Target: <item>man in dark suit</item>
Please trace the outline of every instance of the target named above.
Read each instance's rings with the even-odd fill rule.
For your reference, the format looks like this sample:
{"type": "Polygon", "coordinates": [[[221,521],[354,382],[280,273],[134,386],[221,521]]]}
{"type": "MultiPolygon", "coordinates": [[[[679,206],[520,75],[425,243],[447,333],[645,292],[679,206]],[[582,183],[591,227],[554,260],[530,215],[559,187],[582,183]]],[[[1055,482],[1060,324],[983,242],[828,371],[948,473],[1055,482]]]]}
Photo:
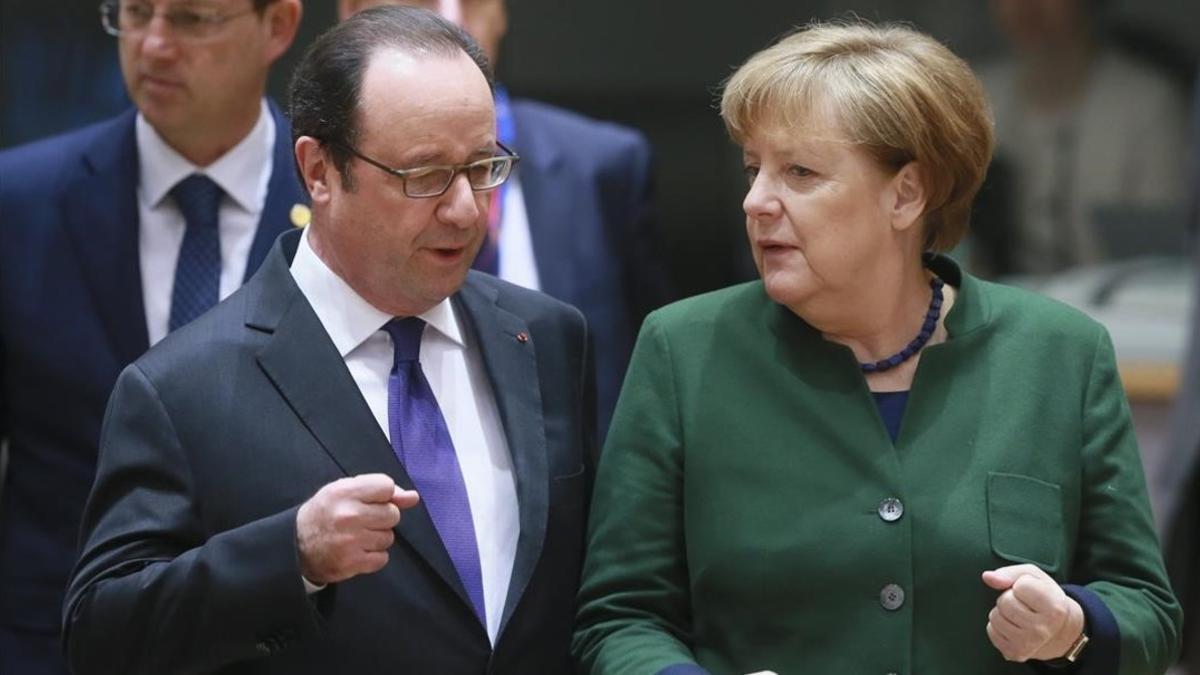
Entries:
{"type": "MultiPolygon", "coordinates": [[[[642,319],[650,311],[674,299],[667,264],[652,213],[651,147],[640,132],[615,124],[594,120],[541,102],[509,97],[503,87],[495,88],[499,138],[523,157],[514,178],[504,187],[489,216],[490,236],[475,266],[517,284],[542,291],[579,308],[587,318],[595,343],[599,430],[606,431],[642,319]]],[[[381,4],[410,4],[434,9],[472,34],[494,65],[508,25],[505,0],[339,0],[339,15],[344,18],[363,8],[381,4]]]]}
{"type": "Polygon", "coordinates": [[[305,197],[295,177],[287,121],[263,96],[268,67],[291,44],[301,13],[299,0],[225,0],[187,7],[159,0],[123,0],[103,5],[103,26],[118,37],[121,68],[135,109],[99,124],[0,153],[0,442],[9,455],[0,509],[0,674],[66,673],[58,636],[64,592],[76,550],[80,514],[93,479],[102,414],[119,371],[172,329],[190,320],[233,291],[258,267],[278,233],[290,227],[290,212],[303,216],[305,197]]]}
{"type": "Polygon", "coordinates": [[[297,163],[312,199],[312,224],[282,237],[257,275],[239,292],[129,366],[118,380],[105,423],[96,483],[85,512],[82,550],[64,609],[65,644],[75,673],[367,673],[565,673],[593,460],[588,338],[582,316],[567,304],[468,269],[485,237],[488,199],[507,178],[515,159],[497,139],[487,60],[463,31],[422,8],[389,7],[365,12],[335,27],[312,46],[293,77],[291,110],[297,163]]]}

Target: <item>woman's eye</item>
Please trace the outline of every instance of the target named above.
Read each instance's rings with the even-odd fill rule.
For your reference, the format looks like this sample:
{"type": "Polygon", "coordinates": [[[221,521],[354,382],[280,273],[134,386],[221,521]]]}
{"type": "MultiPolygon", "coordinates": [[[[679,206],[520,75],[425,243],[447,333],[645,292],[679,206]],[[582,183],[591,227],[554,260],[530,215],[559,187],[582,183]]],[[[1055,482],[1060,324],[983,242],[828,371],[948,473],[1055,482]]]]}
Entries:
{"type": "Polygon", "coordinates": [[[747,165],[743,167],[743,172],[747,180],[747,182],[752,184],[757,176],[759,171],[759,167],[751,165],[747,165]]]}
{"type": "Polygon", "coordinates": [[[812,171],[805,167],[797,165],[792,165],[787,168],[788,175],[803,178],[812,175],[812,171]]]}

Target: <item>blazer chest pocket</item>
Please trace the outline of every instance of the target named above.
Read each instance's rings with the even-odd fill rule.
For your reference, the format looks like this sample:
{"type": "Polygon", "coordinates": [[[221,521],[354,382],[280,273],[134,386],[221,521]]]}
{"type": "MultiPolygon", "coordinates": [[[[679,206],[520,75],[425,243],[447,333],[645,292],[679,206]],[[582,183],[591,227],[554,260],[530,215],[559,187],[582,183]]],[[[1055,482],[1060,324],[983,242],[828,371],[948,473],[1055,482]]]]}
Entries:
{"type": "Polygon", "coordinates": [[[1051,575],[1059,570],[1064,524],[1061,488],[1057,485],[1023,475],[989,472],[987,487],[987,506],[990,543],[993,553],[1003,559],[1017,563],[1033,563],[1051,575]]]}

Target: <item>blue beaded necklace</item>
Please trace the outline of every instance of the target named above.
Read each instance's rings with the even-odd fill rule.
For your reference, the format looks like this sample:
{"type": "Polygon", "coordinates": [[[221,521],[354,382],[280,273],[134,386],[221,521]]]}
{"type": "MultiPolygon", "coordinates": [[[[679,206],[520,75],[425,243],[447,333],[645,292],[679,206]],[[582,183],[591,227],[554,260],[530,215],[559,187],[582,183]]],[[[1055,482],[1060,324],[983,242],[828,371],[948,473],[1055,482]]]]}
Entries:
{"type": "Polygon", "coordinates": [[[931,301],[921,329],[917,336],[912,340],[899,352],[887,358],[878,361],[866,363],[859,362],[859,366],[862,372],[869,373],[881,372],[895,368],[909,359],[923,348],[934,333],[940,313],[943,300],[943,281],[935,276],[930,282],[932,293],[931,301]]]}

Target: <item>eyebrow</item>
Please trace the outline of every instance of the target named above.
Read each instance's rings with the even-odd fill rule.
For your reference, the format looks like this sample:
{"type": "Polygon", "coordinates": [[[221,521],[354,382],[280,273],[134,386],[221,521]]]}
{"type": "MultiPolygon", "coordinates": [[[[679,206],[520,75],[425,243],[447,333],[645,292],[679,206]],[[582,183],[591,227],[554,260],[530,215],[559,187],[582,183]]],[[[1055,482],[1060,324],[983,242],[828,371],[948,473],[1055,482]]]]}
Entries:
{"type": "MultiPolygon", "coordinates": [[[[458,163],[446,160],[445,155],[438,151],[427,151],[405,159],[402,165],[412,168],[419,168],[427,166],[446,166],[458,163]]],[[[466,163],[468,163],[493,156],[497,150],[497,145],[493,143],[489,146],[479,146],[469,154],[466,163]]]]}
{"type": "MultiPolygon", "coordinates": [[[[207,2],[203,0],[183,0],[179,2],[172,2],[167,4],[167,10],[197,10],[220,11],[224,8],[213,2],[207,2]]],[[[147,0],[143,4],[150,4],[147,0]]]]}

